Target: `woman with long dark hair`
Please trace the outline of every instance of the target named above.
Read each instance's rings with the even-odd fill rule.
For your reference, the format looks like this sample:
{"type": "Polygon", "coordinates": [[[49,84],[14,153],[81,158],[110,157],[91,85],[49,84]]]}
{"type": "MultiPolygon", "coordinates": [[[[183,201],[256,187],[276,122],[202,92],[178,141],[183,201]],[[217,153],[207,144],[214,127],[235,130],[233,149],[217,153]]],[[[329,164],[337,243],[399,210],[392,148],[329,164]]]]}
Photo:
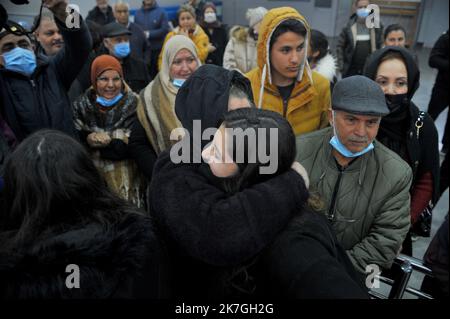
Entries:
{"type": "MultiPolygon", "coordinates": [[[[128,203],[110,191],[83,146],[70,137],[58,131],[44,130],[35,133],[22,142],[10,156],[5,167],[4,203],[0,217],[0,298],[156,298],[164,296],[163,275],[165,250],[157,237],[150,219],[128,203]],[[70,273],[66,272],[69,266],[78,269],[79,278],[78,289],[70,288],[67,284],[70,273]]],[[[76,286],[77,282],[69,281],[76,286]]]]}

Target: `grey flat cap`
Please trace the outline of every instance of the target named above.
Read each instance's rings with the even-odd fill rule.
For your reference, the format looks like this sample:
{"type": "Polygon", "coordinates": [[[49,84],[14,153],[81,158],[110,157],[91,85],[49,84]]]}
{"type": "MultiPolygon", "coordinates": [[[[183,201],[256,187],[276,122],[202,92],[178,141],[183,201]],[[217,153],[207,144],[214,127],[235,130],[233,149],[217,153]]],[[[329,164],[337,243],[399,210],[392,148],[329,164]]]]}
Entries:
{"type": "Polygon", "coordinates": [[[116,37],[116,36],[127,35],[131,35],[131,32],[124,26],[123,25],[116,22],[111,22],[111,23],[104,25],[102,29],[102,33],[105,38],[116,37]]]}
{"type": "Polygon", "coordinates": [[[343,111],[355,114],[366,115],[383,116],[388,114],[389,110],[387,106],[384,93],[378,84],[372,80],[364,76],[357,75],[342,79],[343,80],[338,81],[334,87],[332,97],[332,109],[343,111]]]}

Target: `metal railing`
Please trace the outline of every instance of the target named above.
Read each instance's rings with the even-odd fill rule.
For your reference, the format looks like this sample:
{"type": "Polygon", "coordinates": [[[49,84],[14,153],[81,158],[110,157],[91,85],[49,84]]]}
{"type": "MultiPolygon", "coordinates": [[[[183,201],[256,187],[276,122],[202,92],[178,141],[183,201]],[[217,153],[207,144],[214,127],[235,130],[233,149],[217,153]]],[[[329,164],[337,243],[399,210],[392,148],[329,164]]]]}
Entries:
{"type": "Polygon", "coordinates": [[[423,299],[433,299],[432,296],[415,288],[408,286],[411,275],[414,270],[425,275],[433,277],[431,269],[424,265],[422,260],[401,254],[395,259],[391,269],[393,274],[393,279],[383,276],[378,276],[380,281],[392,287],[391,288],[388,297],[374,290],[370,290],[369,294],[376,299],[402,299],[405,293],[406,292],[423,299]]]}

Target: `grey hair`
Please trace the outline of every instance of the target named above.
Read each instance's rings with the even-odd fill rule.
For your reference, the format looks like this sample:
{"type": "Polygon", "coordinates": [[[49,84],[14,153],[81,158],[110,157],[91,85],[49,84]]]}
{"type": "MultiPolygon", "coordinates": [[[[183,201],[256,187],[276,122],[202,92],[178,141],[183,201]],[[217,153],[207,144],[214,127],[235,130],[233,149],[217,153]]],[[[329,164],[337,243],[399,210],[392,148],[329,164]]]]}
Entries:
{"type": "MultiPolygon", "coordinates": [[[[46,20],[49,21],[55,21],[55,19],[53,13],[48,9],[44,7],[42,10],[42,13],[40,19],[40,23],[41,23],[46,20]]],[[[33,26],[35,26],[37,25],[39,16],[40,15],[36,16],[35,17],[33,21],[33,26]]],[[[40,26],[39,24],[37,27],[39,28],[40,26]]]]}
{"type": "Polygon", "coordinates": [[[121,0],[118,0],[114,5],[114,11],[116,10],[116,6],[119,5],[126,5],[127,9],[130,10],[130,6],[129,3],[121,0]]]}
{"type": "Polygon", "coordinates": [[[254,107],[254,105],[251,101],[250,97],[249,96],[242,88],[234,84],[232,84],[230,88],[229,95],[229,103],[232,98],[243,99],[244,99],[248,100],[251,107],[254,107]]]}

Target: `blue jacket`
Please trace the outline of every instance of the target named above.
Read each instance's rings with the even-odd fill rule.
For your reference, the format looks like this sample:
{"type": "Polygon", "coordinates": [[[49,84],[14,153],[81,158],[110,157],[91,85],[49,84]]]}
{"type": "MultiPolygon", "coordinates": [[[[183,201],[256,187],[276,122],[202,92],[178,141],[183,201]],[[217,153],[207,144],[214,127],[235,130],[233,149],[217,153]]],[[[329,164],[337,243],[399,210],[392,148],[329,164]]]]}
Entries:
{"type": "Polygon", "coordinates": [[[149,39],[150,43],[151,50],[159,50],[161,49],[166,35],[169,31],[168,18],[167,14],[159,5],[155,3],[153,7],[149,9],[144,9],[143,7],[136,12],[135,18],[134,22],[140,26],[146,31],[150,31],[149,39]]]}

